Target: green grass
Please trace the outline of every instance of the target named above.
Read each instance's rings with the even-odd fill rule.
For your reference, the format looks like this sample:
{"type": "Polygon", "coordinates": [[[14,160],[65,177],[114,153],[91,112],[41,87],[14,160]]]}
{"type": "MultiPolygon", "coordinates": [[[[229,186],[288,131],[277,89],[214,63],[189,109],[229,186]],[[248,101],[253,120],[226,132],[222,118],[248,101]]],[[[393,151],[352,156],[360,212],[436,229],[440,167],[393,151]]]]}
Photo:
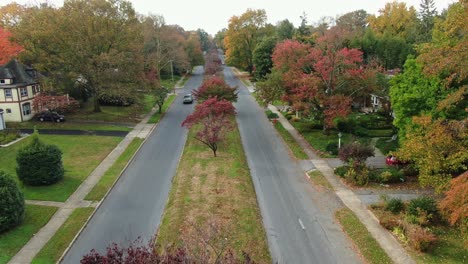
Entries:
{"type": "Polygon", "coordinates": [[[85,198],[85,200],[100,201],[105,195],[114,183],[119,177],[122,171],[125,167],[134,154],[143,142],[144,140],[140,138],[134,138],[133,140],[112,166],[108,169],[100,180],[97,184],[85,198]]]}
{"type": "Polygon", "coordinates": [[[427,253],[422,253],[410,251],[412,255],[415,259],[417,263],[431,264],[442,263],[452,264],[461,263],[468,263],[468,235],[465,233],[464,235],[458,228],[440,227],[435,227],[433,230],[435,235],[438,237],[438,241],[432,251],[427,253]]]}
{"type": "Polygon", "coordinates": [[[32,262],[34,264],[43,264],[56,263],[60,258],[73,239],[87,220],[94,210],[94,208],[89,207],[85,208],[78,208],[74,210],[70,216],[54,235],[41,250],[35,257],[32,262]]]}
{"type": "Polygon", "coordinates": [[[308,155],[304,152],[302,148],[291,135],[283,126],[280,122],[275,122],[274,126],[288,146],[289,148],[297,159],[308,159],[308,155]]]}
{"type": "Polygon", "coordinates": [[[88,99],[90,100],[82,105],[84,106],[77,112],[72,114],[67,114],[67,119],[72,120],[88,120],[110,122],[115,122],[138,123],[143,117],[147,113],[151,110],[155,103],[155,97],[150,94],[144,94],[141,98],[139,102],[129,106],[101,106],[101,112],[93,112],[94,108],[92,99],[88,99]]]}
{"type": "Polygon", "coordinates": [[[339,221],[348,235],[354,242],[354,243],[366,261],[366,263],[374,263],[378,264],[387,263],[393,263],[389,256],[385,252],[367,230],[365,226],[358,219],[353,212],[346,208],[340,210],[336,212],[336,217],[339,221]]]}
{"type": "Polygon", "coordinates": [[[169,107],[170,107],[177,96],[173,94],[170,95],[169,94],[162,108],[162,113],[160,113],[157,111],[151,116],[147,123],[150,124],[158,123],[169,107]]]}
{"type": "Polygon", "coordinates": [[[174,77],[172,81],[171,76],[163,76],[162,80],[160,80],[161,86],[168,88],[172,93],[172,89],[174,89],[175,85],[182,77],[177,75],[174,75],[174,77]]]}
{"type": "Polygon", "coordinates": [[[333,187],[325,177],[319,170],[315,170],[308,173],[308,174],[312,182],[313,182],[317,185],[321,186],[329,190],[333,190],[333,187]]]}
{"type": "Polygon", "coordinates": [[[55,207],[32,205],[26,205],[25,210],[26,208],[25,218],[22,224],[11,230],[0,234],[0,264],[7,263],[39,230],[41,228],[48,222],[55,212],[56,212],[57,208],[55,207]]]}
{"type": "Polygon", "coordinates": [[[228,246],[233,249],[237,256],[241,256],[241,251],[245,251],[258,263],[271,263],[266,239],[251,177],[240,139],[239,131],[235,128],[227,133],[225,142],[219,145],[218,156],[214,157],[212,152],[209,148],[193,138],[196,132],[197,127],[193,127],[190,131],[177,173],[173,181],[173,185],[158,234],[157,241],[160,245],[174,244],[179,245],[183,239],[200,239],[200,230],[206,231],[210,230],[208,223],[219,223],[218,230],[214,236],[223,239],[227,238],[228,246]]]}
{"type": "Polygon", "coordinates": [[[27,121],[28,122],[14,123],[7,123],[7,128],[26,129],[31,129],[35,127],[38,129],[48,129],[71,130],[83,130],[90,131],[94,130],[99,131],[131,131],[133,128],[130,126],[118,125],[96,124],[85,123],[65,122],[59,123],[49,122],[27,121]]]}
{"type": "MultiPolygon", "coordinates": [[[[99,164],[113,149],[123,138],[117,137],[93,136],[74,136],[52,135],[40,135],[40,138],[44,143],[57,145],[61,149],[63,153],[62,159],[64,164],[65,172],[64,179],[57,183],[49,186],[29,186],[19,183],[20,187],[24,194],[26,199],[34,200],[65,201],[99,164]]],[[[31,138],[27,138],[17,143],[5,148],[0,148],[0,168],[12,176],[15,181],[19,182],[16,173],[16,155],[17,151],[30,143],[31,138]]]]}

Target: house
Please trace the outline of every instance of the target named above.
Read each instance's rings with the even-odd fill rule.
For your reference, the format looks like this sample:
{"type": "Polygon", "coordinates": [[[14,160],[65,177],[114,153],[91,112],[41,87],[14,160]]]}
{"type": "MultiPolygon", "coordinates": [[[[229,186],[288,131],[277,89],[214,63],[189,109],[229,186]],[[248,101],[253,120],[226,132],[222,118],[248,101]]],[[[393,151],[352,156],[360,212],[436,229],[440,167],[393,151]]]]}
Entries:
{"type": "Polygon", "coordinates": [[[4,114],[4,120],[7,122],[20,122],[32,119],[34,115],[33,106],[33,99],[40,90],[40,86],[37,79],[37,74],[36,70],[20,63],[15,59],[0,67],[0,110],[3,110],[4,114]]]}

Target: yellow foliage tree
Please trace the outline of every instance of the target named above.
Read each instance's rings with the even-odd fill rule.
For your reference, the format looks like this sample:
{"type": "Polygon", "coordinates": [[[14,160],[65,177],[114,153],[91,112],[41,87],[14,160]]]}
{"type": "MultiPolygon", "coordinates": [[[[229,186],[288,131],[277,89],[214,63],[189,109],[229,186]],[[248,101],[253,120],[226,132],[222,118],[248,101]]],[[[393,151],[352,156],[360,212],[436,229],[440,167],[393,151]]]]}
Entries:
{"type": "Polygon", "coordinates": [[[417,15],[416,11],[413,7],[407,8],[406,4],[402,2],[398,2],[394,1],[396,2],[387,3],[384,8],[379,10],[379,16],[371,15],[368,18],[369,25],[372,29],[372,30],[378,34],[387,34],[393,36],[397,36],[406,39],[411,35],[415,33],[412,31],[416,28],[417,24],[417,15]]]}

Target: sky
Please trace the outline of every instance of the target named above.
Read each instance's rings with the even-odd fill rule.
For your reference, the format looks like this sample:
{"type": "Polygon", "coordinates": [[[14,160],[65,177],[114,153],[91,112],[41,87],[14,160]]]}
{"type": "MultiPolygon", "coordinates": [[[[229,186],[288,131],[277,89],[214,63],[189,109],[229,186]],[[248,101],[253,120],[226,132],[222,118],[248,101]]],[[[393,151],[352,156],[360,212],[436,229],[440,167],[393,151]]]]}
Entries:
{"type": "MultiPolygon", "coordinates": [[[[371,14],[378,14],[378,10],[384,7],[387,2],[392,0],[275,0],[235,0],[231,1],[215,0],[131,0],[136,11],[141,14],[145,15],[152,14],[162,15],[165,19],[167,24],[177,24],[181,26],[186,30],[195,30],[200,28],[213,35],[220,30],[228,27],[228,21],[233,16],[239,16],[245,12],[248,8],[255,9],[265,9],[268,17],[268,22],[274,24],[282,20],[287,19],[293,23],[296,27],[300,25],[300,17],[304,12],[307,16],[308,24],[316,22],[322,17],[327,16],[336,17],[343,14],[360,9],[364,9],[371,14]]],[[[436,7],[439,12],[450,4],[456,2],[456,0],[435,0],[436,7]]],[[[404,2],[409,6],[414,6],[418,11],[421,0],[401,0],[398,2],[404,2]]],[[[24,4],[35,4],[46,2],[45,0],[16,0],[17,3],[24,4]]],[[[63,5],[63,0],[48,0],[46,1],[58,6],[63,5]]],[[[12,0],[0,0],[0,6],[8,4],[12,0]]]]}

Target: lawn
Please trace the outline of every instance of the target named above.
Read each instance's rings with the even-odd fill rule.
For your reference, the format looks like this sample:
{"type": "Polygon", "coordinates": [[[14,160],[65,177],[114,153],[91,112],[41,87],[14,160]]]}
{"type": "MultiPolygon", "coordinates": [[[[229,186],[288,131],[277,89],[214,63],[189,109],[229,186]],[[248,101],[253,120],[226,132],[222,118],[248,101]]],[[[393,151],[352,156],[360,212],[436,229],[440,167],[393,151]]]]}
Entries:
{"type": "Polygon", "coordinates": [[[65,122],[59,123],[49,122],[29,121],[18,123],[7,123],[7,128],[22,129],[31,129],[35,127],[38,129],[50,129],[67,130],[71,130],[104,131],[102,130],[111,131],[130,131],[134,128],[131,126],[122,125],[102,124],[83,123],[75,122],[65,122]]]}
{"type": "Polygon", "coordinates": [[[286,143],[293,154],[297,159],[308,159],[308,155],[304,152],[302,148],[291,135],[283,126],[280,122],[277,122],[273,125],[286,143]]]}
{"type": "MultiPolygon", "coordinates": [[[[121,137],[89,136],[73,136],[51,135],[40,135],[40,138],[44,143],[57,145],[63,151],[63,161],[65,169],[65,175],[64,179],[54,185],[46,186],[27,186],[20,183],[20,187],[24,194],[26,199],[34,200],[65,201],[100,163],[115,147],[122,139],[121,137]]],[[[12,176],[19,183],[15,170],[16,166],[16,154],[18,150],[26,146],[30,141],[30,137],[6,148],[0,148],[0,168],[12,176]]]]}
{"type": "Polygon", "coordinates": [[[258,263],[271,263],[264,229],[254,189],[237,128],[228,132],[227,141],[219,146],[218,157],[213,157],[212,151],[193,137],[196,129],[192,128],[189,135],[177,173],[173,181],[173,185],[158,234],[157,241],[160,245],[179,244],[183,241],[200,241],[202,235],[211,234],[216,247],[220,246],[219,240],[226,243],[232,249],[240,256],[243,249],[258,263]]]}
{"type": "Polygon", "coordinates": [[[56,212],[57,208],[55,207],[32,205],[26,205],[25,210],[26,208],[25,218],[22,224],[11,230],[0,234],[0,264],[7,263],[29,240],[48,222],[55,212],[56,212]]]}
{"type": "Polygon", "coordinates": [[[172,79],[171,76],[162,76],[162,80],[160,81],[161,85],[162,86],[167,88],[172,92],[173,88],[174,90],[175,84],[183,77],[176,75],[172,76],[174,77],[172,81],[172,79]]]}
{"type": "Polygon", "coordinates": [[[354,243],[366,261],[366,263],[375,264],[389,263],[393,263],[389,256],[385,252],[367,230],[367,229],[360,221],[353,212],[348,209],[349,208],[345,208],[340,210],[336,213],[336,217],[349,237],[354,241],[354,243]]]}
{"type": "Polygon", "coordinates": [[[101,112],[93,112],[94,107],[92,99],[89,99],[78,112],[71,114],[67,114],[67,119],[72,120],[91,120],[95,121],[116,122],[125,122],[136,123],[140,121],[146,113],[150,111],[155,104],[155,97],[150,94],[145,94],[141,96],[141,101],[133,104],[129,106],[101,106],[101,112]]]}
{"type": "Polygon", "coordinates": [[[85,198],[86,200],[99,201],[102,199],[114,183],[119,177],[122,171],[138,149],[144,140],[140,138],[134,138],[130,144],[111,167],[107,170],[103,176],[96,185],[91,191],[85,198]]]}
{"type": "Polygon", "coordinates": [[[150,124],[158,123],[169,107],[170,107],[177,96],[173,94],[170,94],[166,99],[166,100],[163,105],[160,113],[157,111],[151,116],[147,123],[150,124]]]}
{"type": "Polygon", "coordinates": [[[60,258],[73,239],[85,223],[94,210],[94,208],[86,207],[88,208],[78,208],[74,210],[70,216],[54,235],[41,250],[35,257],[32,262],[34,264],[43,264],[56,263],[60,258]]]}

